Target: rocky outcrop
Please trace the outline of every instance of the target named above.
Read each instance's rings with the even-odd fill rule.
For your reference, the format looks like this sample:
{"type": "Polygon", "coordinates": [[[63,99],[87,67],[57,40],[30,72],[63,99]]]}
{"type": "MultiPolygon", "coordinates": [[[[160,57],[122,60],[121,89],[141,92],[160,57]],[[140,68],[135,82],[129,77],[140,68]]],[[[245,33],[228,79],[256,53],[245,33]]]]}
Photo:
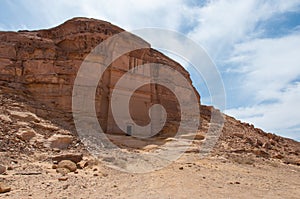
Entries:
{"type": "MultiPolygon", "coordinates": [[[[71,109],[73,84],[79,68],[85,58],[97,44],[113,35],[125,31],[107,22],[93,19],[81,18],[74,18],[54,28],[36,31],[0,32],[0,85],[2,88],[23,96],[33,102],[32,105],[35,113],[54,120],[58,123],[72,130],[72,120],[71,109]]],[[[156,50],[150,48],[150,45],[141,40],[148,48],[134,51],[124,55],[119,58],[112,63],[109,70],[104,73],[102,81],[98,88],[96,96],[96,106],[100,124],[105,131],[112,133],[116,133],[121,131],[116,126],[110,112],[108,99],[111,95],[111,91],[117,81],[124,73],[138,65],[146,63],[159,63],[167,65],[178,71],[183,75],[191,82],[188,72],[181,66],[177,63],[156,50]]],[[[166,126],[172,126],[173,130],[177,128],[175,121],[180,120],[178,105],[175,96],[167,89],[161,86],[152,85],[149,87],[144,87],[139,89],[136,93],[147,93],[146,100],[139,102],[139,100],[134,101],[135,110],[139,110],[137,114],[133,111],[132,116],[138,125],[143,125],[149,123],[148,108],[157,100],[167,109],[168,117],[166,126]],[[138,114],[143,112],[143,116],[138,114]]],[[[199,104],[201,98],[198,96],[199,104]]]]}
{"type": "MultiPolygon", "coordinates": [[[[80,18],[74,18],[55,28],[37,31],[0,32],[0,148],[0,152],[32,154],[36,151],[49,152],[56,154],[62,150],[72,149],[82,151],[82,146],[74,134],[72,123],[71,105],[73,84],[79,67],[86,56],[98,43],[123,30],[106,22],[92,19],[80,18]],[[62,125],[67,128],[62,128],[54,123],[62,125]]],[[[242,162],[246,159],[237,157],[261,157],[265,159],[275,159],[290,164],[300,165],[300,146],[298,142],[268,133],[223,114],[211,107],[201,105],[201,126],[192,147],[186,152],[199,152],[199,146],[211,139],[219,138],[212,153],[216,155],[222,155],[242,162]],[[217,114],[217,120],[224,120],[224,126],[220,138],[212,135],[207,135],[208,129],[215,125],[211,120],[212,114],[217,114]]],[[[111,77],[118,77],[139,64],[150,62],[167,64],[182,74],[190,81],[188,73],[178,64],[149,46],[148,48],[132,52],[124,55],[113,63],[110,70],[105,73],[103,84],[98,87],[96,98],[103,103],[97,108],[100,124],[108,131],[108,127],[114,126],[113,120],[109,123],[109,111],[108,101],[102,101],[109,96],[111,91],[118,78],[112,81],[111,77]]],[[[159,97],[160,103],[166,107],[168,114],[167,125],[163,132],[167,134],[171,131],[176,132],[178,116],[178,105],[175,97],[167,88],[159,87],[142,88],[138,92],[147,94],[149,102],[153,102],[151,96],[159,97]]],[[[166,141],[158,140],[149,143],[140,141],[137,148],[150,151],[158,147],[166,141]]],[[[136,115],[133,111],[132,115],[138,124],[142,125],[147,124],[149,118],[144,115],[136,115]]],[[[60,159],[69,159],[76,163],[82,159],[82,154],[75,160],[67,155],[60,159]]],[[[122,141],[121,146],[126,138],[112,136],[115,142],[122,141]]],[[[147,114],[147,109],[150,104],[138,110],[147,114]]],[[[188,139],[189,135],[182,136],[188,139]]],[[[114,133],[119,130],[113,129],[114,133]]],[[[130,137],[126,137],[130,142],[130,137]]]]}
{"type": "MultiPolygon", "coordinates": [[[[288,164],[300,165],[300,143],[291,139],[285,138],[271,133],[267,133],[262,130],[251,125],[247,123],[244,123],[234,118],[227,115],[223,114],[225,120],[223,128],[217,143],[214,147],[213,154],[218,155],[223,155],[229,158],[234,159],[238,158],[241,162],[245,162],[249,157],[261,157],[267,159],[276,159],[288,164]]],[[[201,105],[201,111],[202,131],[207,132],[209,127],[212,123],[210,122],[211,114],[216,111],[213,107],[201,105]]]]}

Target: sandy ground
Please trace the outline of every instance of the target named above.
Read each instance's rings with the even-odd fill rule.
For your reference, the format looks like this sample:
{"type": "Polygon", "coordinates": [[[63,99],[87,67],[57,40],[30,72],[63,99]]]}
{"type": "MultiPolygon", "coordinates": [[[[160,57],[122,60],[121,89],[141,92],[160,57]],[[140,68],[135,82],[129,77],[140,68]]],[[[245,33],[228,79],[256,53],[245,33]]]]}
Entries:
{"type": "Polygon", "coordinates": [[[184,154],[181,158],[172,164],[160,170],[144,174],[136,174],[126,173],[106,167],[101,162],[97,165],[79,170],[77,174],[73,173],[67,174],[67,178],[62,181],[58,180],[61,176],[52,167],[52,163],[45,161],[37,161],[30,163],[17,163],[14,169],[7,171],[7,175],[0,175],[0,179],[12,188],[11,192],[1,194],[0,198],[13,198],[17,199],[26,198],[55,198],[59,199],[64,198],[142,198],[146,199],[159,198],[295,198],[299,198],[300,194],[300,167],[261,159],[256,159],[254,164],[240,164],[236,162],[228,160],[222,157],[215,157],[200,159],[197,154],[184,154]],[[19,171],[25,171],[29,171],[34,175],[27,175],[19,171]]]}

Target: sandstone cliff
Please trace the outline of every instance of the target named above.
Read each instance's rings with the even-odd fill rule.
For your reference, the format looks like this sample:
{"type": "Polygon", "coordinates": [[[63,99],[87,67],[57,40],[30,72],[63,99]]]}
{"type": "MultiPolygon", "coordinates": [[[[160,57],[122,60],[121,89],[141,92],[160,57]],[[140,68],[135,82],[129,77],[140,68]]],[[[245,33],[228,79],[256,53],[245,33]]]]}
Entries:
{"type": "MultiPolygon", "coordinates": [[[[91,51],[94,47],[107,38],[124,30],[107,22],[93,19],[81,18],[74,18],[56,27],[47,30],[31,31],[7,32],[0,32],[0,85],[4,88],[19,95],[24,95],[27,99],[31,99],[34,112],[45,117],[51,118],[61,125],[68,128],[72,129],[72,117],[71,112],[72,92],[73,86],[78,70],[84,59],[91,51]]],[[[156,50],[150,48],[150,45],[142,40],[148,48],[133,51],[120,57],[111,64],[109,69],[104,74],[96,94],[96,105],[99,121],[102,127],[106,132],[113,133],[120,133],[112,118],[108,99],[115,84],[122,75],[130,69],[138,65],[146,63],[159,63],[167,65],[178,71],[183,75],[191,82],[188,72],[181,66],[177,63],[156,50]]],[[[157,99],[168,111],[167,126],[171,126],[174,130],[179,126],[171,121],[178,121],[178,105],[175,96],[167,89],[161,86],[150,85],[139,89],[140,93],[147,93],[146,100],[136,100],[131,103],[136,108],[132,108],[132,116],[138,124],[143,125],[149,122],[148,109],[157,99]]],[[[198,103],[200,103],[200,98],[198,95],[198,103]]]]}

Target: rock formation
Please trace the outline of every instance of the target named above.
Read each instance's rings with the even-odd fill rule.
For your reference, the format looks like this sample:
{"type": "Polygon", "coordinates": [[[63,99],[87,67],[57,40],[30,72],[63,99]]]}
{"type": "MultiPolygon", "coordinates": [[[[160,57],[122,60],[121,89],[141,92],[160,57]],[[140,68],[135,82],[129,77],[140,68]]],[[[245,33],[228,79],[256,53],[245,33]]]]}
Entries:
{"type": "MultiPolygon", "coordinates": [[[[78,70],[84,59],[97,44],[113,35],[125,31],[120,28],[113,25],[107,22],[93,19],[81,18],[74,18],[56,27],[47,30],[31,31],[7,32],[0,32],[0,85],[4,88],[12,91],[19,95],[23,95],[32,100],[35,114],[50,118],[55,118],[57,123],[72,128],[72,117],[71,113],[72,93],[73,86],[78,70]]],[[[151,48],[149,44],[141,40],[148,48],[133,51],[122,56],[113,62],[104,74],[102,78],[96,93],[96,108],[100,124],[104,130],[109,133],[121,133],[113,119],[109,104],[109,99],[116,83],[124,73],[138,65],[149,63],[158,63],[167,65],[181,73],[191,83],[188,72],[184,68],[174,61],[157,51],[151,48]]],[[[161,104],[165,107],[168,114],[166,128],[170,129],[172,127],[175,131],[178,126],[176,122],[180,120],[178,103],[174,94],[162,86],[158,85],[150,85],[139,88],[132,97],[131,104],[131,113],[135,122],[140,125],[146,125],[150,120],[148,114],[148,110],[151,105],[155,103],[161,104]]],[[[144,71],[136,71],[142,76],[144,71]]],[[[200,103],[200,98],[198,95],[198,103],[200,103]]]]}
{"type": "MultiPolygon", "coordinates": [[[[10,150],[30,154],[35,150],[47,151],[51,147],[58,151],[72,148],[77,150],[79,142],[75,136],[75,131],[72,121],[71,107],[73,83],[79,67],[86,56],[98,43],[123,30],[107,22],[92,19],[80,18],[74,18],[54,28],[36,31],[0,32],[0,96],[1,100],[0,119],[0,149],[4,152],[10,150]],[[54,123],[61,125],[57,127],[54,123]]],[[[201,125],[192,148],[186,152],[199,152],[199,147],[208,137],[206,133],[209,127],[214,125],[210,119],[212,114],[217,114],[225,121],[220,138],[212,153],[218,155],[223,155],[233,159],[237,157],[262,157],[268,159],[277,159],[284,162],[299,165],[300,144],[298,142],[268,133],[256,128],[252,125],[243,123],[221,113],[213,108],[201,105],[201,125]]],[[[97,90],[96,101],[101,103],[97,105],[98,118],[102,127],[109,133],[120,134],[120,129],[115,129],[116,125],[112,119],[107,100],[114,85],[121,76],[130,69],[140,64],[147,63],[161,63],[172,67],[186,77],[191,83],[188,72],[177,63],[149,46],[145,49],[134,51],[124,55],[111,64],[110,69],[105,72],[103,79],[97,90]]],[[[165,106],[168,114],[167,123],[162,132],[167,134],[171,131],[176,132],[179,108],[176,98],[169,90],[161,86],[152,85],[148,87],[142,87],[135,93],[137,98],[130,103],[134,106],[147,102],[145,106],[139,105],[139,113],[132,111],[132,116],[138,124],[143,125],[149,123],[148,109],[151,104],[157,102],[165,106]],[[147,96],[142,102],[138,101],[140,94],[147,96]]],[[[141,141],[139,148],[146,150],[151,150],[152,146],[141,141]]],[[[200,96],[198,98],[200,104],[200,96]]]]}

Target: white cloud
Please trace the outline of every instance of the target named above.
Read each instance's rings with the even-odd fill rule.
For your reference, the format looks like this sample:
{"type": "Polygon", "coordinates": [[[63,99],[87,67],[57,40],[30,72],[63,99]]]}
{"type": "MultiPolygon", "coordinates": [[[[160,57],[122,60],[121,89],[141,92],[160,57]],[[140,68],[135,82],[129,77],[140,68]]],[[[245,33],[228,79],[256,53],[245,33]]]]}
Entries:
{"type": "Polygon", "coordinates": [[[272,39],[256,39],[251,41],[236,45],[234,50],[232,62],[239,62],[238,67],[246,64],[247,72],[243,74],[238,74],[243,76],[243,82],[240,82],[242,86],[240,93],[245,96],[253,98],[254,105],[243,108],[239,108],[228,110],[227,113],[232,115],[245,121],[251,122],[256,125],[264,129],[284,135],[294,137],[300,136],[296,132],[296,127],[300,125],[300,111],[300,96],[300,59],[299,55],[300,49],[300,32],[280,38],[272,39]]]}
{"type": "Polygon", "coordinates": [[[244,65],[246,69],[244,84],[248,92],[255,92],[256,100],[264,100],[278,97],[278,93],[288,85],[293,80],[300,76],[300,60],[299,56],[300,48],[300,32],[280,38],[272,39],[257,39],[247,42],[235,45],[233,56],[233,59],[236,59],[235,64],[238,62],[239,67],[244,65]]]}
{"type": "Polygon", "coordinates": [[[299,109],[300,111],[300,82],[294,85],[290,85],[285,91],[280,94],[280,98],[278,102],[270,104],[259,105],[255,105],[250,107],[227,110],[226,113],[230,115],[233,115],[242,120],[253,123],[256,126],[268,131],[277,133],[278,134],[295,138],[299,138],[300,114],[299,109]]]}
{"type": "Polygon", "coordinates": [[[192,17],[197,17],[198,24],[193,31],[189,33],[189,36],[203,45],[208,51],[213,58],[218,60],[222,59],[235,43],[251,39],[259,36],[262,32],[255,30],[256,27],[259,22],[266,20],[275,15],[295,9],[296,5],[300,5],[300,1],[275,1],[261,1],[257,0],[239,1],[230,0],[226,1],[219,0],[215,1],[210,1],[205,7],[195,8],[192,17]]]}
{"type": "Polygon", "coordinates": [[[53,3],[50,1],[38,1],[28,0],[21,5],[30,13],[36,14],[40,13],[40,18],[35,20],[44,20],[52,26],[63,22],[66,18],[82,16],[100,19],[108,21],[121,27],[128,30],[139,28],[152,27],[163,27],[176,30],[180,26],[182,15],[184,14],[183,7],[184,7],[183,0],[167,0],[163,1],[159,0],[141,1],[127,0],[129,1],[117,0],[110,1],[102,0],[85,0],[87,1],[75,0],[71,1],[67,0],[63,0],[53,3]]]}

